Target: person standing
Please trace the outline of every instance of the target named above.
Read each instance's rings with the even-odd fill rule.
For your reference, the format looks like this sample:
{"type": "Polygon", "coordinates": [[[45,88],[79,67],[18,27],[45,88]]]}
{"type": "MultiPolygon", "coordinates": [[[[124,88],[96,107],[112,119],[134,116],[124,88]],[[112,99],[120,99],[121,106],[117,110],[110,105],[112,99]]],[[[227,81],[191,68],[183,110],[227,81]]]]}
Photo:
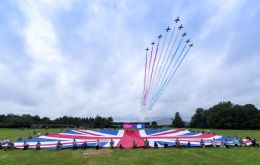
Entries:
{"type": "Polygon", "coordinates": [[[154,141],[154,148],[158,148],[158,145],[156,141],[154,141]]]}
{"type": "Polygon", "coordinates": [[[176,146],[177,148],[181,148],[181,145],[179,140],[178,137],[175,141],[176,146]]]}
{"type": "Polygon", "coordinates": [[[99,146],[100,148],[99,143],[99,139],[97,139],[96,148],[96,150],[99,150],[99,146]]]}
{"type": "Polygon", "coordinates": [[[238,147],[238,143],[239,143],[238,139],[235,137],[233,140],[234,147],[237,148],[238,147]]]}
{"type": "Polygon", "coordinates": [[[82,145],[82,149],[86,149],[88,145],[86,141],[84,141],[82,145]]]}
{"type": "Polygon", "coordinates": [[[110,149],[114,149],[114,141],[115,140],[111,139],[110,144],[110,149]]]}
{"type": "Polygon", "coordinates": [[[205,148],[205,141],[202,139],[201,138],[200,144],[202,148],[205,148]]]}
{"type": "Polygon", "coordinates": [[[137,148],[137,145],[135,139],[133,139],[132,148],[135,149],[137,148]]]}
{"type": "Polygon", "coordinates": [[[72,144],[73,146],[73,150],[76,150],[77,148],[77,143],[75,138],[74,137],[72,144]]]}
{"type": "Polygon", "coordinates": [[[23,150],[27,150],[29,148],[29,144],[25,141],[24,140],[23,149],[23,150]]]}
{"type": "Polygon", "coordinates": [[[62,145],[61,141],[58,141],[56,145],[56,149],[59,150],[61,150],[63,145],[62,145]]]}
{"type": "Polygon", "coordinates": [[[149,140],[148,142],[147,137],[144,142],[144,146],[146,149],[149,148],[149,140]]]}
{"type": "Polygon", "coordinates": [[[36,144],[36,146],[35,150],[39,150],[41,146],[41,143],[38,141],[36,144]]]}
{"type": "Polygon", "coordinates": [[[216,142],[215,138],[213,138],[212,143],[212,147],[215,148],[216,148],[216,142]]]}

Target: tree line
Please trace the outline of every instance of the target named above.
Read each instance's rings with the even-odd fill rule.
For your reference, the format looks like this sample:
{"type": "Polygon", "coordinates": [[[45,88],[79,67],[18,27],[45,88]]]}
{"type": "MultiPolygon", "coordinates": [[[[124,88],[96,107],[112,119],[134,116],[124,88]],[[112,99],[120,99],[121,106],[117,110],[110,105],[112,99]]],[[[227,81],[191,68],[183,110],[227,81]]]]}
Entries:
{"type": "Polygon", "coordinates": [[[11,127],[15,128],[28,127],[78,127],[99,128],[108,128],[112,127],[113,123],[113,118],[111,117],[102,117],[98,115],[95,117],[89,117],[83,118],[77,117],[65,116],[53,119],[53,120],[47,117],[41,117],[37,115],[24,114],[22,115],[10,114],[4,115],[6,114],[0,114],[0,127],[11,127]]]}
{"type": "Polygon", "coordinates": [[[175,116],[172,122],[172,126],[178,128],[182,127],[199,128],[204,128],[227,129],[259,129],[260,127],[260,110],[257,109],[254,105],[250,104],[242,105],[234,104],[229,101],[225,102],[221,102],[213,106],[208,109],[201,108],[197,108],[195,113],[191,118],[190,122],[184,122],[181,118],[179,112],[176,112],[175,116]]]}
{"type": "MultiPolygon", "coordinates": [[[[250,104],[242,105],[234,104],[229,101],[225,102],[221,102],[213,106],[208,109],[201,108],[197,108],[194,115],[191,118],[190,122],[183,121],[179,112],[176,113],[172,121],[172,127],[179,128],[183,127],[198,128],[205,128],[228,129],[260,129],[260,111],[254,105],[250,104]]],[[[46,117],[41,117],[37,115],[23,114],[24,115],[8,114],[0,114],[0,127],[12,127],[16,128],[27,127],[74,127],[97,128],[116,128],[120,127],[122,123],[118,123],[114,122],[112,117],[102,117],[98,115],[95,117],[87,117],[83,118],[77,117],[65,116],[53,119],[46,117]]],[[[156,122],[152,122],[150,128],[156,128],[157,124],[156,122]]]]}

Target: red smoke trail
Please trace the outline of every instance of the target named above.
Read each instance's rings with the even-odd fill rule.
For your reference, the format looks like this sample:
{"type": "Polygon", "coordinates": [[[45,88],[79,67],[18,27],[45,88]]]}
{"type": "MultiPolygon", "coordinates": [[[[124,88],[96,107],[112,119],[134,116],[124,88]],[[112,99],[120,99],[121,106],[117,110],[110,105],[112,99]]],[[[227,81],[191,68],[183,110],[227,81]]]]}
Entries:
{"type": "MultiPolygon", "coordinates": [[[[146,50],[146,54],[145,67],[144,79],[144,83],[143,94],[143,98],[144,99],[145,91],[146,87],[146,76],[147,62],[148,48],[146,50]]],[[[143,105],[144,104],[144,100],[143,99],[143,105]]]]}
{"type": "Polygon", "coordinates": [[[158,42],[155,54],[154,62],[153,62],[151,74],[150,79],[150,84],[151,86],[151,82],[153,78],[153,72],[156,59],[159,45],[159,39],[158,42]]]}
{"type": "Polygon", "coordinates": [[[153,53],[153,47],[154,43],[152,43],[152,46],[150,58],[149,62],[150,60],[149,64],[147,76],[147,83],[145,93],[144,100],[144,104],[146,104],[147,96],[147,91],[148,93],[147,87],[149,86],[149,82],[148,79],[149,81],[149,76],[152,59],[153,53]]]}
{"type": "Polygon", "coordinates": [[[153,76],[154,67],[156,60],[159,46],[159,42],[160,40],[159,38],[158,42],[155,54],[153,63],[152,68],[152,70],[150,76],[150,81],[149,79],[150,82],[148,88],[147,94],[146,94],[148,98],[150,90],[152,84],[153,76]]]}

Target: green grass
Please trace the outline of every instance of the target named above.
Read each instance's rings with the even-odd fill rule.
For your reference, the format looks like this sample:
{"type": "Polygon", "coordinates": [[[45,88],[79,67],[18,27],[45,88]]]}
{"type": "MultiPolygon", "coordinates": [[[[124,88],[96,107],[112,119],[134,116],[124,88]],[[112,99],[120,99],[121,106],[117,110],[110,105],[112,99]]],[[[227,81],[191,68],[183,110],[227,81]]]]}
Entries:
{"type": "MultiPolygon", "coordinates": [[[[144,165],[153,164],[163,165],[164,164],[193,164],[204,165],[208,164],[212,165],[217,164],[234,164],[238,165],[242,164],[253,165],[260,165],[260,148],[247,147],[245,148],[231,148],[227,149],[219,148],[216,149],[210,148],[203,149],[199,148],[188,148],[178,149],[174,148],[150,149],[123,150],[115,149],[116,150],[102,149],[97,151],[93,149],[79,150],[74,151],[70,149],[66,149],[61,151],[51,150],[38,150],[40,151],[28,150],[25,151],[19,150],[6,151],[0,150],[0,165],[17,165],[15,164],[24,165],[36,164],[38,165],[45,164],[64,165],[68,164],[72,165],[83,164],[132,164],[136,165],[140,164],[144,165]]],[[[220,133],[226,136],[232,136],[236,135],[240,137],[250,136],[260,140],[260,130],[209,130],[212,132],[220,133]]],[[[0,129],[0,138],[2,139],[6,137],[14,140],[20,137],[27,137],[32,134],[32,130],[28,129],[24,131],[17,129],[0,129]]],[[[61,129],[55,129],[56,133],[61,129]]],[[[41,131],[45,133],[45,130],[41,131]]]]}
{"type": "MultiPolygon", "coordinates": [[[[5,138],[7,138],[13,141],[16,141],[18,138],[23,137],[21,138],[26,139],[30,136],[33,136],[33,130],[35,129],[26,129],[22,131],[21,129],[11,128],[0,128],[0,138],[1,140],[5,138]]],[[[49,130],[41,129],[36,129],[40,131],[41,131],[42,134],[46,133],[50,133],[54,131],[56,133],[61,132],[61,129],[53,128],[55,129],[47,129],[49,130]]]]}

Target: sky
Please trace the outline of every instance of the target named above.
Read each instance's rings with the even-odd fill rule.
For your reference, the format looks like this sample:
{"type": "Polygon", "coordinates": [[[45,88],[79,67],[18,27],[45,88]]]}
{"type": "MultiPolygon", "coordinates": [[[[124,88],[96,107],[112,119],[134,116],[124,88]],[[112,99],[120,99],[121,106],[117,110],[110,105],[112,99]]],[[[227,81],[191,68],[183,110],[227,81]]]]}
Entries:
{"type": "Polygon", "coordinates": [[[260,2],[256,0],[208,0],[188,1],[175,0],[54,0],[3,0],[0,4],[0,114],[30,114],[55,118],[64,115],[82,117],[101,115],[106,117],[111,116],[118,121],[140,121],[173,117],[175,113],[179,112],[184,120],[190,120],[197,107],[208,108],[221,101],[231,101],[236,104],[244,104],[251,103],[260,109],[260,32],[260,2]],[[140,103],[142,94],[145,57],[145,49],[167,26],[171,26],[176,16],[179,16],[186,32],[194,44],[192,48],[167,89],[151,110],[141,111],[140,103]]]}

